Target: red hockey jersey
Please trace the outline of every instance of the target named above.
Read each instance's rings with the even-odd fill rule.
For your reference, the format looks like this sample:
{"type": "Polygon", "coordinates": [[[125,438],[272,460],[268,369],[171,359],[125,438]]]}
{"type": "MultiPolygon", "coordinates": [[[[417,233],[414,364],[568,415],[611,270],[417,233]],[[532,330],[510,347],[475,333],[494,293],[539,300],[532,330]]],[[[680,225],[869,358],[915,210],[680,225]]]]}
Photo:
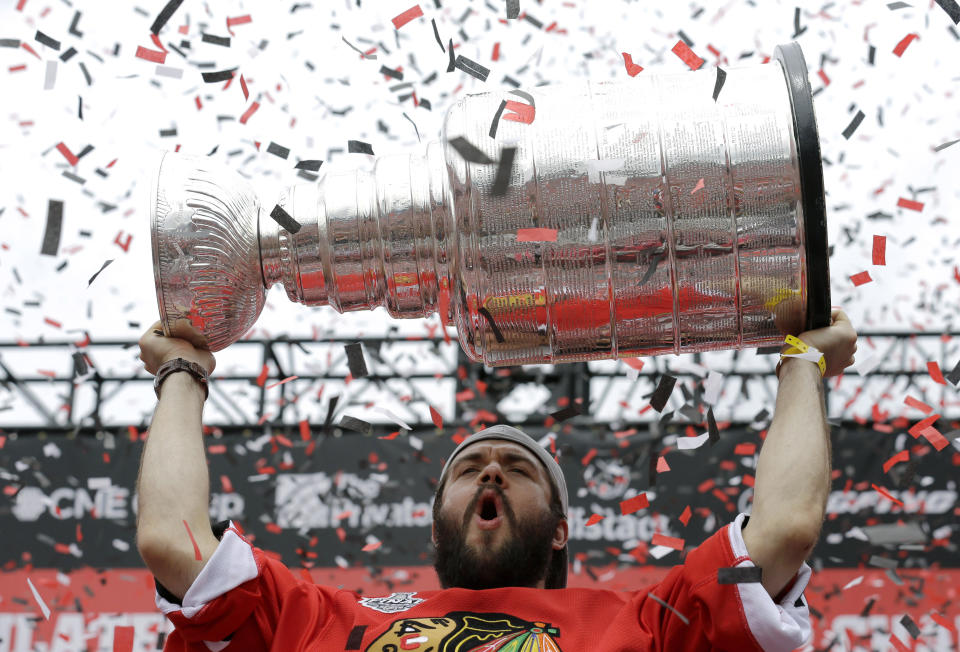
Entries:
{"type": "Polygon", "coordinates": [[[741,533],[743,514],[688,554],[684,565],[673,568],[661,582],[634,592],[574,588],[557,590],[506,588],[478,591],[458,589],[363,598],[352,592],[314,585],[295,576],[288,568],[249,543],[231,523],[220,539],[219,545],[180,603],[159,584],[155,602],[175,626],[163,649],[167,652],[269,651],[274,652],[401,652],[598,652],[660,650],[683,652],[698,650],[792,650],[807,641],[811,632],[807,603],[802,594],[812,570],[805,564],[780,601],[776,603],[759,583],[718,584],[719,567],[752,566],[741,533]]]}

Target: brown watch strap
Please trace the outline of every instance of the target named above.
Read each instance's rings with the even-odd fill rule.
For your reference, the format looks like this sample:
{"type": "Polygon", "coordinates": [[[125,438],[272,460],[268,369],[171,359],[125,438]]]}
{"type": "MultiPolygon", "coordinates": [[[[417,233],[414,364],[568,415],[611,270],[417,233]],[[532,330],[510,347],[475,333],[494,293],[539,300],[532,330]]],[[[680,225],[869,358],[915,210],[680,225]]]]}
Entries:
{"type": "Polygon", "coordinates": [[[190,374],[203,386],[205,394],[204,399],[205,401],[209,394],[209,375],[205,369],[197,363],[178,357],[162,364],[158,370],[155,378],[154,385],[155,392],[159,400],[160,397],[160,389],[163,383],[171,374],[182,371],[190,374]]]}

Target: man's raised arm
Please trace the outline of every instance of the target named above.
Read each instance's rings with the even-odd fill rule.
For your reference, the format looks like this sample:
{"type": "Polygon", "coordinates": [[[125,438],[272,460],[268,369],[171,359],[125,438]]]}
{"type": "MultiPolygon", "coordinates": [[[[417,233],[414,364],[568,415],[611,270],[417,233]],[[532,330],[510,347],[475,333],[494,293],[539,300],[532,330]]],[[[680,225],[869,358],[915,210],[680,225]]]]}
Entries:
{"type": "MultiPolygon", "coordinates": [[[[202,411],[205,393],[201,385],[190,373],[178,372],[169,375],[161,387],[160,399],[152,420],[141,461],[138,482],[137,547],[146,565],[164,587],[181,599],[218,545],[210,527],[209,510],[209,476],[202,436],[202,411]],[[191,539],[191,533],[196,543],[196,550],[191,539]]],[[[149,328],[140,340],[141,357],[148,372],[155,374],[163,362],[179,357],[199,364],[211,373],[216,363],[210,352],[197,349],[184,340],[157,335],[155,329],[161,328],[159,321],[149,328]]]]}
{"type": "MultiPolygon", "coordinates": [[[[742,533],[748,553],[755,564],[762,568],[762,584],[771,596],[776,596],[790,582],[810,553],[818,540],[831,484],[831,460],[830,431],[826,418],[821,375],[816,365],[806,360],[786,357],[780,371],[780,381],[773,420],[761,449],[757,467],[751,516],[742,533]]],[[[826,364],[825,378],[837,375],[854,362],[857,335],[846,315],[841,310],[833,310],[831,326],[802,333],[799,339],[824,353],[826,364]]]]}

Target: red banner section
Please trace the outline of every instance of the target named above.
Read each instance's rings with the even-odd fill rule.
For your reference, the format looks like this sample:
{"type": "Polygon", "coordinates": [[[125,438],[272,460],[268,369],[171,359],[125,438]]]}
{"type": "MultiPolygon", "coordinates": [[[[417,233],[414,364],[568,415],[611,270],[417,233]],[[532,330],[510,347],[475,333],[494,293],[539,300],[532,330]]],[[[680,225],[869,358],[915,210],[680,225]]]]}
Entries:
{"type": "MultiPolygon", "coordinates": [[[[153,605],[153,577],[144,569],[79,570],[66,574],[46,569],[17,570],[0,575],[0,652],[62,652],[139,651],[159,649],[171,625],[153,605]],[[38,603],[29,583],[33,584],[43,604],[38,603]],[[49,608],[49,619],[42,615],[49,608]]],[[[814,626],[814,637],[807,649],[865,652],[906,649],[916,652],[945,652],[957,650],[960,643],[960,570],[902,570],[895,573],[873,569],[826,569],[815,573],[807,590],[814,626]],[[937,610],[944,605],[952,606],[947,612],[937,610]]],[[[382,574],[373,579],[366,568],[321,568],[308,572],[313,582],[349,588],[367,596],[388,595],[395,591],[422,591],[438,589],[435,573],[430,566],[382,567],[382,574]]],[[[590,572],[571,573],[569,586],[627,590],[654,584],[668,571],[662,567],[643,567],[618,570],[611,566],[607,572],[593,567],[590,572]]]]}

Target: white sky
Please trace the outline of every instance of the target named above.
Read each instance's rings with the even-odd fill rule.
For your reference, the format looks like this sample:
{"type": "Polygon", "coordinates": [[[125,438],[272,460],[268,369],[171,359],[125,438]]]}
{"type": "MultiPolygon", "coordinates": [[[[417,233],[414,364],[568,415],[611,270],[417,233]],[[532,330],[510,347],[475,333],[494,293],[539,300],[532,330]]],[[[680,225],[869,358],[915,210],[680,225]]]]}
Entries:
{"type": "MultiPolygon", "coordinates": [[[[697,3],[521,1],[521,7],[547,25],[555,21],[566,34],[535,29],[528,21],[501,24],[502,2],[423,1],[424,17],[401,28],[399,51],[391,18],[414,4],[413,0],[315,2],[291,15],[289,2],[184,2],[160,36],[164,44],[184,38],[175,30],[189,19],[192,48],[188,63],[171,51],[165,64],[183,69],[183,79],[156,76],[156,65],[134,57],[137,46],[153,49],[148,28],[164,2],[116,3],[27,1],[22,11],[10,0],[0,5],[0,39],[21,39],[39,54],[41,61],[22,48],[0,48],[0,309],[0,323],[0,340],[72,340],[84,328],[96,339],[136,339],[157,314],[150,259],[146,190],[148,153],[156,147],[205,154],[218,145],[217,158],[248,172],[268,202],[283,185],[300,182],[291,169],[296,158],[324,158],[324,168],[366,164],[362,155],[327,157],[328,147],[345,148],[348,137],[370,142],[378,154],[408,152],[418,141],[403,112],[414,119],[425,141],[436,137],[444,111],[458,93],[499,87],[505,73],[527,85],[585,75],[599,79],[626,77],[620,52],[625,51],[650,74],[686,69],[670,51],[681,28],[710,67],[718,63],[706,47],[712,45],[732,63],[746,50],[765,55],[792,37],[795,2],[713,2],[696,18],[697,3]],[[461,44],[457,51],[493,69],[486,85],[458,71],[446,74],[446,57],[434,39],[430,18],[435,18],[442,36],[461,44]],[[398,103],[378,68],[403,66],[419,95],[432,101],[433,111],[398,103]],[[57,257],[39,256],[49,198],[65,201],[63,232],[57,257]],[[195,62],[215,62],[214,71],[239,65],[252,96],[246,102],[238,85],[203,84],[195,62]],[[248,14],[253,21],[237,27],[230,49],[200,42],[198,24],[214,35],[227,36],[225,18],[248,14]],[[67,164],[54,145],[62,141],[76,154],[88,143],[95,146],[74,171],[87,182],[82,186],[62,176],[67,164]],[[246,125],[216,121],[217,114],[239,116],[257,96],[262,106],[246,125]],[[341,38],[364,49],[381,40],[391,52],[363,61],[341,38]],[[293,150],[287,162],[264,152],[270,140],[293,150]],[[59,53],[33,40],[38,29],[63,43],[59,53]],[[54,88],[44,91],[47,61],[58,61],[54,88]],[[67,33],[75,10],[81,10],[80,39],[67,33]],[[128,253],[113,243],[119,232],[133,236],[128,253]],[[86,280],[111,257],[114,261],[89,288],[86,280]],[[80,52],[66,64],[56,58],[71,45],[80,52]],[[117,159],[106,180],[93,171],[117,159]],[[84,62],[95,82],[88,86],[77,64],[84,62]],[[177,137],[161,138],[158,131],[176,126],[177,137]],[[491,62],[492,47],[499,41],[502,59],[491,62]],[[420,81],[435,70],[439,79],[426,87],[420,81]],[[99,211],[99,200],[118,206],[110,213],[99,211]],[[376,130],[379,119],[389,128],[389,136],[376,130]],[[78,96],[83,100],[83,121],[77,117],[78,96]],[[344,118],[328,112],[353,107],[344,118]],[[236,148],[245,152],[231,159],[225,154],[236,148]]],[[[817,72],[825,53],[824,73],[831,81],[815,100],[824,157],[831,243],[837,247],[831,264],[834,305],[843,305],[859,329],[946,330],[954,321],[960,283],[953,279],[960,144],[935,154],[932,147],[960,137],[956,98],[960,76],[955,67],[960,48],[946,13],[931,1],[892,11],[883,2],[835,3],[822,12],[819,3],[803,2],[801,23],[809,28],[800,36],[815,89],[825,84],[817,72]],[[871,266],[872,235],[887,235],[887,267],[871,266]],[[921,213],[896,208],[898,197],[913,198],[909,188],[935,188],[916,197],[926,205],[921,213]],[[851,140],[840,135],[859,108],[867,115],[851,140]],[[920,35],[899,59],[891,51],[910,32],[920,35]],[[868,269],[874,281],[855,289],[848,276],[868,269]],[[893,215],[891,221],[865,219],[877,210],[893,215]],[[868,43],[876,47],[875,66],[866,64],[868,43]]],[[[344,315],[289,303],[281,288],[273,288],[256,333],[310,335],[314,326],[347,334],[383,334],[391,324],[410,334],[427,334],[423,320],[391,321],[382,310],[344,315]]],[[[0,414],[0,428],[33,421],[19,397],[0,389],[0,405],[16,406],[0,414]]],[[[68,368],[69,358],[49,361],[26,355],[12,362],[19,374],[35,376],[38,369],[68,368]]],[[[152,407],[149,390],[125,400],[136,417],[152,407]]],[[[109,363],[116,372],[131,373],[138,365],[134,353],[109,363]]],[[[221,366],[260,364],[238,351],[221,359],[221,366]]]]}

